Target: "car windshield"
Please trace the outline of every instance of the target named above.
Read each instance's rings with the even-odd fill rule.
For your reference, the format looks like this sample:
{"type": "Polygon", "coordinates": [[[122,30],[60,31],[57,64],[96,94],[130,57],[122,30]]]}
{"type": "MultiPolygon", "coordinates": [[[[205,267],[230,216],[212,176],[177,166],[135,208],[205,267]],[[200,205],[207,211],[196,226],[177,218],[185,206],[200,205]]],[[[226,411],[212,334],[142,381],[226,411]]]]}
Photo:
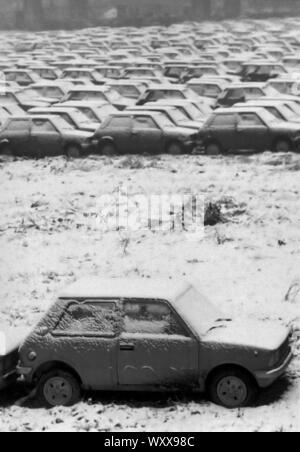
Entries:
{"type": "Polygon", "coordinates": [[[97,116],[93,111],[91,108],[87,107],[80,107],[79,109],[86,118],[87,120],[95,122],[98,122],[99,120],[97,116]]]}
{"type": "Polygon", "coordinates": [[[185,109],[186,111],[189,115],[191,119],[196,120],[203,118],[201,113],[198,109],[197,107],[192,104],[187,103],[185,106],[185,109]]]}
{"type": "Polygon", "coordinates": [[[280,108],[280,110],[284,116],[286,120],[293,122],[294,121],[299,121],[300,119],[298,115],[292,112],[289,108],[284,105],[283,104],[280,108]]]}
{"type": "Polygon", "coordinates": [[[176,127],[171,120],[170,120],[166,114],[162,113],[156,113],[155,116],[155,118],[159,124],[160,127],[163,128],[172,128],[176,127]]]}
{"type": "Polygon", "coordinates": [[[105,94],[111,103],[113,103],[119,101],[120,101],[121,96],[120,95],[116,90],[112,89],[106,92],[105,93],[105,94]]]}
{"type": "Polygon", "coordinates": [[[292,102],[285,103],[286,108],[287,108],[292,112],[296,114],[298,116],[300,116],[300,107],[296,102],[290,101],[292,102]]]}
{"type": "Polygon", "coordinates": [[[28,89],[21,91],[18,92],[17,95],[20,100],[23,101],[29,100],[36,99],[42,95],[36,90],[32,88],[31,88],[29,89],[28,89]]]}
{"type": "Polygon", "coordinates": [[[63,130],[74,131],[74,127],[70,124],[61,116],[57,116],[55,120],[55,124],[59,130],[63,130]]]}
{"type": "Polygon", "coordinates": [[[273,96],[278,97],[278,89],[277,91],[274,87],[270,86],[268,86],[264,88],[264,92],[265,96],[273,96]]]}
{"type": "Polygon", "coordinates": [[[208,331],[216,325],[218,321],[226,320],[223,313],[212,304],[199,292],[194,287],[190,287],[187,291],[176,299],[175,306],[178,312],[197,333],[201,336],[205,335],[208,331]]]}
{"type": "Polygon", "coordinates": [[[187,115],[185,114],[180,110],[176,108],[174,108],[170,111],[170,115],[171,113],[173,119],[177,122],[181,122],[186,121],[189,119],[187,115]]]}

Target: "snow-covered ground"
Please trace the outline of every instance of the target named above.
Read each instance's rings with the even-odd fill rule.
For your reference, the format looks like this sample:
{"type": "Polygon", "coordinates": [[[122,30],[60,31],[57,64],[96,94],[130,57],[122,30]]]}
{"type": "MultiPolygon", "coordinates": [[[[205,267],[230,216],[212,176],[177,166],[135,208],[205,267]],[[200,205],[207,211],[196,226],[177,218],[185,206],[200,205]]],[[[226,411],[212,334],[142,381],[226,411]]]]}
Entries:
{"type": "Polygon", "coordinates": [[[0,159],[0,279],[1,295],[0,302],[1,322],[15,326],[33,326],[62,288],[83,276],[98,275],[102,277],[160,277],[189,279],[225,312],[262,320],[275,319],[294,326],[295,358],[286,377],[261,394],[256,407],[231,411],[215,406],[202,397],[186,395],[87,394],[84,401],[73,408],[56,408],[49,411],[36,407],[33,401],[24,398],[22,385],[0,395],[0,430],[39,430],[170,431],[292,431],[300,430],[300,293],[293,289],[285,300],[289,288],[300,275],[300,157],[296,155],[266,155],[223,157],[185,156],[93,158],[69,162],[63,158],[36,161],[0,159]],[[129,195],[189,193],[204,195],[207,201],[221,202],[227,222],[206,228],[204,240],[188,240],[184,232],[155,232],[144,230],[136,232],[104,232],[95,219],[101,195],[116,193],[119,187],[127,188],[129,195]]]}

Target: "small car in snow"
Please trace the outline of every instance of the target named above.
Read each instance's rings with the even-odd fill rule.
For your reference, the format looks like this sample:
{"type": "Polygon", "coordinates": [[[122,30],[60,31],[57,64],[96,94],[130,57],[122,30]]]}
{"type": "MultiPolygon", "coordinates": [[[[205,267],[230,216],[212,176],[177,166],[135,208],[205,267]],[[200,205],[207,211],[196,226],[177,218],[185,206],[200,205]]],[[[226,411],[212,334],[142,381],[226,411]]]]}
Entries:
{"type": "Polygon", "coordinates": [[[92,133],[75,129],[61,117],[52,115],[33,115],[31,116],[9,117],[0,130],[0,154],[31,157],[39,158],[49,156],[65,155],[72,158],[79,158],[84,152],[88,152],[89,144],[89,140],[93,135],[92,133]]]}
{"type": "Polygon", "coordinates": [[[276,323],[268,322],[234,320],[223,314],[189,283],[169,280],[133,280],[93,278],[79,281],[65,290],[34,329],[19,343],[19,362],[17,370],[29,385],[36,388],[37,397],[47,406],[70,406],[80,400],[81,390],[101,390],[136,391],[159,390],[172,391],[179,390],[207,391],[214,402],[229,408],[244,407],[253,401],[258,389],[268,387],[284,373],[292,359],[290,339],[290,330],[276,323]]]}
{"type": "Polygon", "coordinates": [[[168,117],[163,114],[158,112],[142,111],[140,112],[126,111],[111,115],[100,127],[96,132],[92,140],[91,145],[97,148],[98,152],[107,155],[130,153],[134,154],[153,153],[157,154],[162,153],[166,153],[176,155],[184,153],[192,153],[197,147],[198,130],[189,128],[176,126],[168,117]]]}
{"type": "Polygon", "coordinates": [[[230,152],[254,151],[259,152],[270,150],[277,152],[298,151],[296,144],[300,136],[300,124],[296,122],[288,122],[278,119],[271,113],[263,108],[248,106],[246,103],[244,107],[221,108],[217,109],[205,123],[199,135],[200,146],[209,154],[216,154],[230,152]]]}

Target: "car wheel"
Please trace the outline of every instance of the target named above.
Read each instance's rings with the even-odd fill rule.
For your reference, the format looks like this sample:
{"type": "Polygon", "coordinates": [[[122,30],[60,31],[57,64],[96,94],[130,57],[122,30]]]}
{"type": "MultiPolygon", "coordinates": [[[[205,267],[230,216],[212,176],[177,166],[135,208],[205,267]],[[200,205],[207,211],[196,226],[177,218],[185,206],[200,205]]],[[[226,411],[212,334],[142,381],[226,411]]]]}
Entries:
{"type": "Polygon", "coordinates": [[[49,407],[62,406],[71,406],[79,402],[81,398],[81,389],[78,380],[70,373],[58,369],[43,375],[38,383],[37,392],[37,397],[43,406],[49,407]]]}
{"type": "Polygon", "coordinates": [[[173,142],[168,145],[166,150],[168,154],[173,155],[178,155],[183,154],[183,147],[181,143],[177,142],[173,142]]]}
{"type": "Polygon", "coordinates": [[[81,148],[77,146],[73,145],[69,146],[68,146],[66,150],[66,154],[68,158],[74,158],[72,159],[80,158],[82,153],[81,152],[81,148]]]}
{"type": "Polygon", "coordinates": [[[208,142],[205,146],[205,151],[207,155],[218,155],[222,153],[222,151],[221,147],[218,142],[208,142]]]}
{"type": "Polygon", "coordinates": [[[274,148],[275,152],[287,153],[292,150],[291,147],[292,149],[291,143],[286,139],[281,139],[277,141],[276,142],[274,148]]]}
{"type": "Polygon", "coordinates": [[[209,383],[209,387],[208,387],[210,398],[215,404],[230,408],[235,408],[248,406],[252,403],[257,393],[257,386],[251,376],[245,371],[233,368],[231,369],[221,370],[213,375],[209,383]]]}
{"type": "Polygon", "coordinates": [[[112,156],[116,154],[117,153],[115,145],[111,142],[106,142],[100,145],[100,151],[103,155],[108,156],[112,156]]]}

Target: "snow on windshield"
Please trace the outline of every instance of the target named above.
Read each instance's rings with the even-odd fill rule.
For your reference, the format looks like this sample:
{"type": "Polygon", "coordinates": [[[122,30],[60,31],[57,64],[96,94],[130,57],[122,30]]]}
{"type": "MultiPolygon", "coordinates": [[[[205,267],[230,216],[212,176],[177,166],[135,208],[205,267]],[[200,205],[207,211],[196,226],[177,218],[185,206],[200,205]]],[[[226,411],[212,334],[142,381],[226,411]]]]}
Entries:
{"type": "Polygon", "coordinates": [[[224,314],[216,307],[212,304],[199,292],[193,287],[191,287],[182,295],[177,298],[175,302],[175,306],[178,312],[195,331],[201,336],[205,335],[214,325],[219,320],[224,319],[224,314]]]}

